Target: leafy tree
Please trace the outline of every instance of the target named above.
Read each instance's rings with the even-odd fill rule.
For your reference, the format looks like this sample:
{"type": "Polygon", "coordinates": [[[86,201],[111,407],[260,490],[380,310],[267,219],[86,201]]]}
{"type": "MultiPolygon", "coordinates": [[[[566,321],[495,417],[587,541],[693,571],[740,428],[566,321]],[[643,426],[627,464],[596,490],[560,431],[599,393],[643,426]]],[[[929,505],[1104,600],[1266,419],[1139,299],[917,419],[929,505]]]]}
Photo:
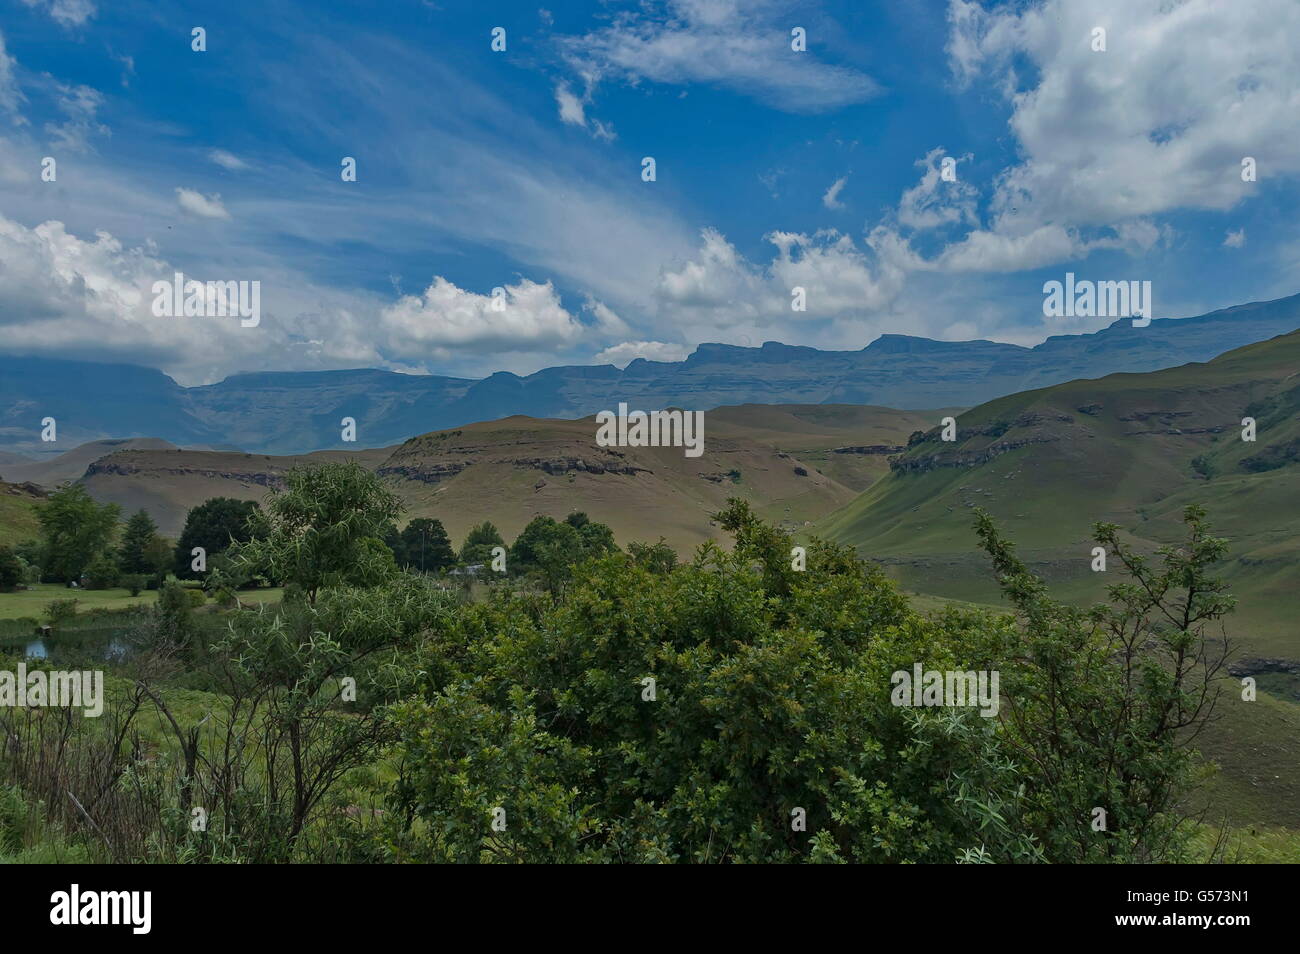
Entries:
{"type": "Polygon", "coordinates": [[[208,567],[212,567],[213,557],[224,552],[233,543],[246,542],[252,538],[251,518],[260,507],[257,502],[224,497],[213,497],[188,511],[185,525],[175,548],[173,571],[179,579],[195,579],[202,576],[191,569],[193,548],[202,547],[205,551],[208,567]]]}
{"type": "Polygon", "coordinates": [[[439,520],[426,518],[414,518],[396,537],[396,547],[391,543],[397,564],[404,568],[435,572],[456,563],[456,554],[444,527],[439,520]]]}
{"type": "Polygon", "coordinates": [[[84,487],[78,484],[70,484],[55,492],[37,511],[43,546],[43,566],[46,576],[57,582],[70,582],[79,578],[95,556],[107,547],[117,525],[120,509],[116,504],[98,505],[89,495],[84,487]]]}
{"type": "Polygon", "coordinates": [[[23,564],[20,560],[8,546],[0,546],[0,590],[7,591],[16,588],[23,580],[23,564]]]}
{"type": "Polygon", "coordinates": [[[496,546],[505,546],[505,542],[498,530],[490,521],[486,521],[471,528],[462,547],[460,554],[460,562],[465,565],[490,564],[492,557],[492,549],[496,546]]]}
{"type": "Polygon", "coordinates": [[[103,551],[95,557],[85,571],[88,588],[98,590],[107,589],[117,586],[121,575],[121,569],[117,561],[109,551],[103,551]]]}
{"type": "Polygon", "coordinates": [[[396,571],[392,552],[381,540],[385,529],[401,510],[397,497],[380,485],[377,477],[354,462],[294,468],[286,477],[286,488],[272,493],[265,510],[256,512],[252,539],[231,546],[232,563],[249,574],[263,573],[300,587],[312,603],[322,587],[347,585],[374,586],[389,578],[396,571]]]}
{"type": "MultiPolygon", "coordinates": [[[[1118,541],[1114,528],[1097,528],[1131,577],[1111,590],[1111,603],[1090,612],[1054,604],[987,522],[979,532],[1021,617],[953,608],[925,617],[914,612],[892,582],[848,549],[813,540],[803,572],[791,567],[791,537],[757,519],[745,502],[734,500],[714,518],[736,537],[732,553],[706,543],[689,564],[651,566],[646,547],[585,561],[553,601],[510,592],[460,609],[423,642],[406,671],[417,673],[421,692],[392,707],[399,774],[374,855],[430,861],[1024,862],[1178,860],[1185,856],[1178,825],[1186,780],[1186,738],[1205,722],[1214,664],[1204,656],[1201,628],[1231,607],[1210,569],[1223,552],[1192,511],[1187,543],[1166,549],[1163,568],[1155,571],[1118,541]],[[1001,710],[986,717],[969,708],[895,705],[892,676],[918,665],[935,671],[1001,671],[1001,710]],[[1094,806],[1109,806],[1110,831],[1091,831],[1094,806]]],[[[566,534],[543,522],[524,541],[536,551],[566,534]]]]}
{"type": "Polygon", "coordinates": [[[142,555],[142,562],[146,570],[150,574],[149,579],[154,589],[161,586],[172,566],[174,551],[174,546],[166,539],[155,535],[147,544],[142,555]]]}
{"type": "Polygon", "coordinates": [[[141,508],[127,522],[119,549],[119,563],[122,571],[128,573],[148,573],[153,568],[146,562],[146,551],[157,535],[157,526],[146,511],[141,508]]]}
{"type": "Polygon", "coordinates": [[[574,566],[590,558],[597,557],[616,550],[612,532],[608,526],[590,521],[585,514],[575,513],[561,523],[546,515],[535,517],[523,530],[511,548],[508,566],[513,573],[535,572],[541,575],[553,594],[568,579],[574,566]]]}
{"type": "MultiPolygon", "coordinates": [[[[555,602],[505,595],[487,604],[470,605],[423,647],[416,666],[426,683],[423,694],[394,707],[403,775],[394,789],[385,849],[418,860],[589,861],[949,861],[983,844],[996,860],[1033,860],[1035,846],[1015,829],[1016,767],[996,749],[995,726],[978,716],[918,715],[890,704],[888,674],[922,655],[940,665],[953,655],[940,630],[915,615],[884,574],[833,545],[813,544],[807,574],[790,569],[788,537],[767,533],[741,503],[721,516],[740,530],[733,553],[705,544],[693,563],[654,573],[634,557],[614,553],[583,563],[555,602]],[[997,805],[1007,825],[997,840],[980,830],[975,807],[959,797],[959,775],[997,805]],[[504,831],[489,825],[496,809],[507,812],[504,831]],[[806,813],[806,832],[790,824],[795,809],[806,813]]],[[[543,521],[520,537],[535,551],[570,536],[543,521]]]]}
{"type": "Polygon", "coordinates": [[[629,555],[635,564],[648,570],[653,573],[669,573],[677,566],[677,558],[676,553],[661,537],[656,544],[648,544],[636,542],[629,543],[627,549],[629,555]]]}
{"type": "Polygon", "coordinates": [[[1204,508],[1190,505],[1183,514],[1188,533],[1182,545],[1160,547],[1158,568],[1121,541],[1116,525],[1096,523],[1093,537],[1119,560],[1128,578],[1108,587],[1109,602],[1084,610],[1051,599],[1042,580],[1030,573],[984,511],[977,511],[977,530],[1004,592],[1023,622],[1016,629],[992,631],[987,650],[1006,661],[1002,720],[1013,752],[1038,770],[1025,778],[1023,823],[1054,861],[1073,862],[1169,860],[1184,851],[1190,832],[1177,807],[1191,779],[1194,740],[1214,712],[1218,676],[1230,651],[1227,638],[1211,644],[1205,629],[1232,611],[1235,603],[1214,571],[1227,552],[1227,541],[1210,535],[1204,508]],[[1092,827],[1097,807],[1106,811],[1107,828],[1101,837],[1092,827]]]}

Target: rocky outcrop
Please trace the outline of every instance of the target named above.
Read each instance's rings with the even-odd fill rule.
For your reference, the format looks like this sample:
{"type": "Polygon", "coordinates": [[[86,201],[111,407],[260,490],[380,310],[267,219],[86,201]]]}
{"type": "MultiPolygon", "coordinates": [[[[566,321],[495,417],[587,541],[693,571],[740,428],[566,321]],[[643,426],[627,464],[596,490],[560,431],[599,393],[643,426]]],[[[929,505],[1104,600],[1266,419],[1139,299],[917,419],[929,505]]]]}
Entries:
{"type": "Polygon", "coordinates": [[[863,446],[849,446],[834,448],[832,453],[841,454],[878,455],[898,454],[907,449],[901,445],[867,445],[863,446]]]}
{"type": "Polygon", "coordinates": [[[1235,677],[1241,677],[1266,673],[1286,673],[1300,676],[1300,660],[1291,660],[1283,658],[1245,658],[1231,663],[1228,667],[1229,674],[1235,677]]]}
{"type": "Polygon", "coordinates": [[[282,489],[285,485],[285,478],[279,474],[257,471],[237,471],[182,467],[140,466],[129,461],[117,460],[112,455],[88,465],[84,478],[90,478],[97,475],[144,476],[162,475],[175,476],[188,476],[255,484],[272,489],[282,489]]]}
{"type": "Polygon", "coordinates": [[[377,470],[377,475],[381,478],[392,477],[429,484],[434,484],[453,478],[475,462],[472,460],[464,461],[443,461],[385,465],[377,470]]]}
{"type": "Polygon", "coordinates": [[[649,469],[636,466],[613,459],[605,460],[595,460],[579,457],[559,457],[557,458],[530,458],[514,459],[513,464],[518,467],[540,470],[551,475],[561,475],[571,472],[583,472],[593,474],[610,474],[633,475],[637,473],[653,473],[649,469]]]}
{"type": "Polygon", "coordinates": [[[895,458],[890,461],[890,470],[899,473],[925,473],[941,467],[969,468],[979,466],[1005,453],[1030,445],[1056,442],[1060,438],[1053,436],[1037,436],[996,442],[983,450],[978,452],[957,450],[904,458],[895,458]]]}

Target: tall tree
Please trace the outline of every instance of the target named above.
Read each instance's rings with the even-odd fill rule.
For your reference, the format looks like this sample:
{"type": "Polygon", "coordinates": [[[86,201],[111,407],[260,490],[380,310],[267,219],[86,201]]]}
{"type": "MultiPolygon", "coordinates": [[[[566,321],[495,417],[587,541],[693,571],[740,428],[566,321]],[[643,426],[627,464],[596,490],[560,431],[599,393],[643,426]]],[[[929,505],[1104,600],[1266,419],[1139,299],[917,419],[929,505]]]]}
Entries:
{"type": "Polygon", "coordinates": [[[439,519],[417,518],[410,521],[399,535],[401,552],[394,551],[398,564],[405,568],[416,569],[422,572],[436,571],[454,564],[457,557],[447,533],[439,519]]]}
{"type": "Polygon", "coordinates": [[[157,526],[146,511],[141,508],[127,522],[120,546],[118,560],[121,571],[128,574],[147,573],[151,568],[146,561],[146,552],[157,535],[157,526]]]}
{"type": "Polygon", "coordinates": [[[380,484],[377,477],[353,461],[292,469],[286,477],[286,489],[273,493],[265,510],[256,514],[253,539],[231,546],[231,560],[241,571],[265,574],[300,587],[312,603],[322,587],[347,585],[370,586],[387,580],[396,569],[393,554],[382,538],[388,525],[402,509],[397,498],[380,484]]]}
{"type": "Polygon", "coordinates": [[[208,560],[229,548],[232,543],[247,542],[252,536],[250,520],[260,506],[254,501],[247,501],[226,497],[214,497],[191,509],[187,515],[186,523],[175,549],[173,570],[179,579],[195,579],[203,575],[192,570],[193,548],[202,547],[208,560]]]}
{"type": "Polygon", "coordinates": [[[89,495],[85,488],[78,484],[70,484],[55,492],[38,510],[44,557],[43,565],[46,576],[58,582],[69,582],[78,579],[93,559],[110,543],[120,515],[120,508],[115,504],[98,505],[89,495]]]}
{"type": "Polygon", "coordinates": [[[493,546],[504,546],[505,542],[497,528],[489,521],[485,521],[470,530],[462,547],[460,555],[461,562],[467,565],[491,563],[493,546]]]}

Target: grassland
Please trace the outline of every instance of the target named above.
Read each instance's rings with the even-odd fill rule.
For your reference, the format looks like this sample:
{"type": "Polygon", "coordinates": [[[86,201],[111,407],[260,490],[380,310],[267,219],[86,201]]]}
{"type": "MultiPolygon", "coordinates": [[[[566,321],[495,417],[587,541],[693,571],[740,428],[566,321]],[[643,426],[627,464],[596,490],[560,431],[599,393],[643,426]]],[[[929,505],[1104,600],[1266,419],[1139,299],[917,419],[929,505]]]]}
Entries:
{"type": "MultiPolygon", "coordinates": [[[[0,619],[42,618],[46,606],[54,600],[77,599],[79,613],[94,610],[120,610],[140,606],[151,606],[156,602],[158,591],[145,590],[133,597],[126,588],[117,588],[98,590],[70,589],[61,584],[33,584],[26,590],[9,593],[0,593],[0,619]]],[[[243,604],[259,603],[268,604],[280,602],[283,590],[279,588],[264,588],[258,590],[240,591],[238,595],[243,604]]]]}

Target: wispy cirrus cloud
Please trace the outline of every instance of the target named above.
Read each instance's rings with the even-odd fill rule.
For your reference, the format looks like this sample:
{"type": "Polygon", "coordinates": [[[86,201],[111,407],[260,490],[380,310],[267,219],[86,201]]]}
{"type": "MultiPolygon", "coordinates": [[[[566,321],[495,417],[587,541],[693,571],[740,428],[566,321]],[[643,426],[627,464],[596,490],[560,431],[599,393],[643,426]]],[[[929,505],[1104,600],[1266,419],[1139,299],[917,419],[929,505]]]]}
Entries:
{"type": "Polygon", "coordinates": [[[807,51],[792,50],[792,28],[806,26],[807,8],[774,0],[741,4],[728,0],[669,0],[665,3],[644,3],[635,10],[618,12],[609,25],[579,36],[562,37],[561,44],[570,66],[591,85],[608,78],[636,84],[645,81],[674,85],[701,83],[726,88],[791,113],[819,113],[866,101],[879,93],[879,85],[860,69],[828,63],[818,54],[815,35],[807,51]]]}

